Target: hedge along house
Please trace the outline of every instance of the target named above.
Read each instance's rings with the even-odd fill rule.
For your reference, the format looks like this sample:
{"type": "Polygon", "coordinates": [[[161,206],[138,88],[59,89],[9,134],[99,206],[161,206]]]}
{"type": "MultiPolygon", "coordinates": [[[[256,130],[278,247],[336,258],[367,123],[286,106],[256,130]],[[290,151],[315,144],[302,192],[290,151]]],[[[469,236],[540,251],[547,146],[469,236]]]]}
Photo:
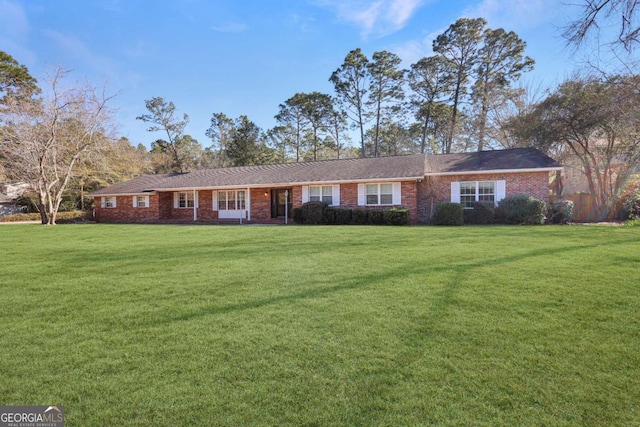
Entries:
{"type": "Polygon", "coordinates": [[[380,209],[391,207],[408,207],[410,223],[428,223],[437,204],[443,202],[459,202],[469,209],[475,201],[497,202],[508,195],[525,194],[549,202],[549,175],[563,168],[555,161],[534,148],[517,149],[436,155],[419,154],[403,156],[320,161],[209,169],[180,174],[146,175],[89,193],[95,200],[95,217],[98,222],[155,223],[188,223],[192,222],[225,223],[229,222],[284,223],[286,214],[291,219],[293,209],[309,201],[321,201],[331,206],[345,208],[380,209]]]}

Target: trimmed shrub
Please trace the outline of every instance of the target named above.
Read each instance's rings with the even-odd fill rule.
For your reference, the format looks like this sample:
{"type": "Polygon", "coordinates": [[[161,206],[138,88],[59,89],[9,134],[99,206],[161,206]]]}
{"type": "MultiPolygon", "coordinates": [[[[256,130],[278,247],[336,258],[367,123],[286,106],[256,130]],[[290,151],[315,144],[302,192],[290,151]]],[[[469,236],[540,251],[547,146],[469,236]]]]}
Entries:
{"type": "Polygon", "coordinates": [[[308,224],[312,225],[321,224],[325,224],[326,222],[325,210],[327,209],[327,204],[320,202],[308,202],[303,204],[301,208],[302,212],[303,224],[308,224]]]}
{"type": "Polygon", "coordinates": [[[293,208],[293,219],[296,224],[303,224],[304,222],[303,209],[300,207],[295,207],[297,208],[293,208]]]}
{"type": "Polygon", "coordinates": [[[544,224],[546,217],[546,206],[545,202],[530,196],[522,195],[507,196],[499,202],[498,207],[495,212],[498,222],[509,224],[520,224],[525,225],[544,224]]]}
{"type": "Polygon", "coordinates": [[[397,208],[393,207],[385,210],[384,213],[384,218],[385,222],[391,225],[404,225],[408,224],[409,220],[409,209],[405,208],[397,208]]]}
{"type": "Polygon", "coordinates": [[[351,209],[342,209],[330,208],[328,209],[333,209],[335,214],[335,222],[333,222],[337,225],[343,225],[350,224],[352,221],[352,213],[351,209]]]}
{"type": "Polygon", "coordinates": [[[549,222],[553,224],[567,224],[572,221],[574,204],[572,200],[556,200],[551,204],[549,212],[549,222]]]}
{"type": "Polygon", "coordinates": [[[368,210],[362,209],[356,209],[352,210],[352,223],[358,225],[367,225],[368,223],[368,210]]]}
{"type": "Polygon", "coordinates": [[[464,224],[472,224],[483,225],[490,224],[494,222],[494,214],[495,208],[494,203],[490,202],[474,202],[472,209],[463,209],[463,216],[464,224]]]}
{"type": "Polygon", "coordinates": [[[384,214],[384,210],[375,209],[371,209],[368,213],[368,224],[375,225],[381,225],[385,224],[384,214]]]}
{"type": "Polygon", "coordinates": [[[459,203],[451,203],[447,202],[445,203],[441,203],[437,205],[435,211],[433,221],[435,225],[463,225],[463,206],[459,203]]]}
{"type": "Polygon", "coordinates": [[[640,192],[636,192],[628,197],[623,204],[623,208],[627,219],[633,220],[636,219],[640,219],[640,192]]]}
{"type": "Polygon", "coordinates": [[[323,213],[324,217],[322,223],[325,224],[330,225],[334,225],[335,223],[335,209],[328,206],[324,209],[323,213]]]}

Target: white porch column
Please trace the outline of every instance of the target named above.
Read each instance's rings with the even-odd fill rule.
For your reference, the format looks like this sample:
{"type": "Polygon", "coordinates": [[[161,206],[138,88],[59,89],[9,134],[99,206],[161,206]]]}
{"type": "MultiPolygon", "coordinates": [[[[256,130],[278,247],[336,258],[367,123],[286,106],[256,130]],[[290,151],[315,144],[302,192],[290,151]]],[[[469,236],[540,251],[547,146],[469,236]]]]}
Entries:
{"type": "Polygon", "coordinates": [[[193,191],[193,218],[194,222],[197,221],[197,204],[198,206],[197,199],[197,194],[195,188],[193,191]]]}
{"type": "Polygon", "coordinates": [[[245,204],[246,202],[247,221],[251,221],[251,209],[250,188],[247,187],[246,192],[246,197],[245,204]]]}

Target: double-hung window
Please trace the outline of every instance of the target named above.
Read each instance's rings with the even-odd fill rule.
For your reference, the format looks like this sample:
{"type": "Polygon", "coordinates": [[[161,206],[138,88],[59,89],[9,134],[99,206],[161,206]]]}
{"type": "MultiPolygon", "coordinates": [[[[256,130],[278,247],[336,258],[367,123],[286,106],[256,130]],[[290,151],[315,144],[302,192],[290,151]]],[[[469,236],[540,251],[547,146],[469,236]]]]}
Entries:
{"type": "Polygon", "coordinates": [[[114,196],[110,197],[102,197],[101,204],[103,208],[116,208],[116,197],[112,197],[114,196]]]}
{"type": "Polygon", "coordinates": [[[177,198],[177,207],[180,208],[192,208],[195,206],[194,193],[192,192],[179,192],[177,198]]]}
{"type": "Polygon", "coordinates": [[[149,206],[149,196],[133,196],[133,207],[138,208],[148,208],[149,206]]]}
{"type": "Polygon", "coordinates": [[[468,182],[454,182],[451,184],[452,190],[452,196],[451,201],[457,203],[461,203],[465,209],[473,208],[474,202],[489,202],[495,204],[505,196],[505,181],[470,181],[468,182]]]}
{"type": "Polygon", "coordinates": [[[321,202],[331,206],[340,206],[340,184],[334,185],[320,185],[302,186],[301,189],[302,203],[313,202],[321,202]]]}
{"type": "Polygon", "coordinates": [[[389,183],[383,184],[366,184],[366,205],[393,205],[393,184],[389,183]]]}
{"type": "Polygon", "coordinates": [[[328,205],[333,205],[333,186],[309,186],[309,202],[322,202],[328,205]]]}
{"type": "Polygon", "coordinates": [[[227,210],[246,210],[246,194],[245,190],[221,190],[217,192],[218,210],[222,211],[227,210]]]}

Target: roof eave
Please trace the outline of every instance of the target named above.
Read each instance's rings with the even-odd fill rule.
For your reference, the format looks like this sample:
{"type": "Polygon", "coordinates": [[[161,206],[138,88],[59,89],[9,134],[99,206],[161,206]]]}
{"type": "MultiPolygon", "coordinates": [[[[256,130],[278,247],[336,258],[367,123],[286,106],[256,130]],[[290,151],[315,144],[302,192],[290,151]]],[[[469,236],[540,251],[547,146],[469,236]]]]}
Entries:
{"type": "Polygon", "coordinates": [[[494,174],[505,173],[519,173],[538,172],[542,172],[546,171],[548,172],[562,170],[565,168],[562,166],[554,166],[556,167],[534,168],[510,169],[499,169],[489,170],[469,171],[444,172],[426,173],[425,176],[441,176],[464,175],[494,174]]]}
{"type": "Polygon", "coordinates": [[[84,196],[87,197],[101,197],[122,196],[130,196],[151,195],[155,195],[157,191],[153,190],[144,190],[140,192],[115,193],[89,193],[84,196]]]}
{"type": "Polygon", "coordinates": [[[361,183],[386,182],[414,181],[425,178],[423,174],[418,176],[405,177],[383,178],[351,179],[347,180],[306,181],[302,182],[282,182],[259,184],[235,184],[215,186],[183,187],[176,187],[156,188],[155,192],[164,191],[182,191],[205,190],[225,189],[236,188],[261,188],[284,187],[291,186],[314,185],[325,185],[341,183],[361,183]]]}

